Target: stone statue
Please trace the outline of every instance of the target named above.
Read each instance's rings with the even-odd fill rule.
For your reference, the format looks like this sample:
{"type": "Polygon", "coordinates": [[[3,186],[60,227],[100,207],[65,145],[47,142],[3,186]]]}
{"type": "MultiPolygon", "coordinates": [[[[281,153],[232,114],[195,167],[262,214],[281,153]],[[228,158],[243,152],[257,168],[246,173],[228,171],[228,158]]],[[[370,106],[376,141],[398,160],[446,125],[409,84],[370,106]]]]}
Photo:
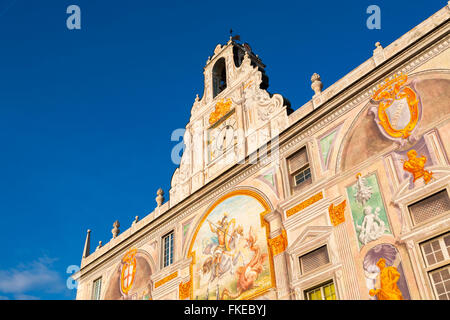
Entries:
{"type": "Polygon", "coordinates": [[[386,267],[386,261],[384,258],[380,258],[376,265],[377,265],[380,270],[379,276],[380,280],[380,289],[371,289],[369,292],[370,296],[376,296],[380,300],[403,300],[402,293],[398,287],[397,283],[400,278],[400,274],[396,267],[392,266],[386,267]]]}
{"type": "Polygon", "coordinates": [[[360,172],[357,176],[356,192],[354,193],[355,200],[363,206],[364,206],[367,201],[371,198],[373,192],[371,187],[367,185],[367,183],[365,179],[361,177],[361,176],[360,172]]]}
{"type": "Polygon", "coordinates": [[[379,213],[381,210],[378,206],[373,213],[372,207],[366,206],[363,210],[365,216],[363,221],[361,225],[357,225],[355,229],[360,232],[358,237],[361,242],[365,245],[369,242],[377,239],[383,235],[386,229],[385,224],[379,217],[379,213]]]}

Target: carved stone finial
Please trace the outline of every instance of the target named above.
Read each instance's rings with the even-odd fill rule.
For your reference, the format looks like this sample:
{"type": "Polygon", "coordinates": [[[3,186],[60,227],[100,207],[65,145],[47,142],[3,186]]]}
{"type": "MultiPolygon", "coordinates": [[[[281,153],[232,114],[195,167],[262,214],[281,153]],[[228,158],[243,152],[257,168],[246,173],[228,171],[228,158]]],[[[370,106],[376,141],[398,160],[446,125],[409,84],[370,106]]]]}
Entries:
{"type": "Polygon", "coordinates": [[[119,230],[120,224],[118,220],[116,220],[113,225],[114,228],[112,229],[113,239],[117,237],[120,232],[120,228],[119,230]]]}
{"type": "Polygon", "coordinates": [[[311,87],[314,91],[316,95],[321,93],[323,86],[320,75],[316,73],[314,73],[311,78],[311,83],[312,81],[311,87]]]}
{"type": "Polygon", "coordinates": [[[156,203],[157,201],[157,206],[159,207],[163,204],[164,200],[164,192],[160,187],[157,192],[156,203]]]}
{"type": "Polygon", "coordinates": [[[376,66],[377,66],[385,61],[384,49],[380,43],[381,42],[376,42],[375,45],[376,48],[373,51],[373,58],[376,66]]]}
{"type": "Polygon", "coordinates": [[[132,225],[135,225],[139,220],[139,216],[136,216],[134,222],[133,220],[132,225]]]}
{"type": "Polygon", "coordinates": [[[214,51],[214,55],[217,55],[222,49],[222,48],[221,44],[218,44],[215,49],[214,51]]]}
{"type": "Polygon", "coordinates": [[[197,93],[196,96],[195,101],[198,102],[199,100],[199,96],[197,93]]]}
{"type": "Polygon", "coordinates": [[[97,250],[101,248],[102,246],[102,241],[99,241],[99,243],[96,249],[97,250]]]}

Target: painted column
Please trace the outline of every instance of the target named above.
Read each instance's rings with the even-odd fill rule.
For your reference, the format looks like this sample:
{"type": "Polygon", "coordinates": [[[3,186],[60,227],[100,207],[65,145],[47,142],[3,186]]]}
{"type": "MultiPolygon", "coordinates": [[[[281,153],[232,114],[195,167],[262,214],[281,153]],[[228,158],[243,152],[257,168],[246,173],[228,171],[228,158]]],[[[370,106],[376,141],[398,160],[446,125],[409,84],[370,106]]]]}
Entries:
{"type": "Polygon", "coordinates": [[[334,227],[334,234],[336,238],[336,242],[338,245],[338,252],[342,265],[342,275],[341,280],[344,286],[338,289],[343,293],[343,298],[346,300],[360,300],[361,298],[356,275],[357,271],[354,262],[354,258],[350,248],[350,244],[345,227],[345,217],[346,199],[343,202],[336,206],[332,204],[330,205],[329,210],[330,220],[334,227]]]}
{"type": "Polygon", "coordinates": [[[268,241],[269,248],[273,257],[273,264],[275,275],[277,298],[280,300],[287,300],[291,299],[289,289],[288,269],[285,250],[288,245],[286,231],[281,226],[281,214],[277,211],[273,211],[264,217],[265,221],[269,224],[271,232],[270,233],[270,237],[268,241]]]}

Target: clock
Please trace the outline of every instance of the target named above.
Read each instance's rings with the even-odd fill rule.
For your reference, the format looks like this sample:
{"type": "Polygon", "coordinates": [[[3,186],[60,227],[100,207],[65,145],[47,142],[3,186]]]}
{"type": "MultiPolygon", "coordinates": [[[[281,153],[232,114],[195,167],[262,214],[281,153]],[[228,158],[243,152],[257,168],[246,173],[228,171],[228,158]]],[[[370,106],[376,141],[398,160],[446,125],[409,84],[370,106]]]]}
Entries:
{"type": "Polygon", "coordinates": [[[231,147],[235,145],[237,135],[236,134],[236,120],[234,112],[210,128],[208,136],[208,148],[209,160],[211,161],[217,158],[224,153],[231,147]]]}

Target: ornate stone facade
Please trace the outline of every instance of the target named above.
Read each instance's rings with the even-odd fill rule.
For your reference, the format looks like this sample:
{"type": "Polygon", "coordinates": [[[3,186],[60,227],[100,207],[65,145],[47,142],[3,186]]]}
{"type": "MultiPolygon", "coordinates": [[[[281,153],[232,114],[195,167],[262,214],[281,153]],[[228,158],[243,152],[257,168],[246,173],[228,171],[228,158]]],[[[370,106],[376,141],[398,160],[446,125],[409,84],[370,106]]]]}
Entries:
{"type": "Polygon", "coordinates": [[[178,167],[173,174],[168,202],[164,202],[163,191],[158,189],[156,209],[141,220],[137,218],[129,229],[119,233],[119,222],[114,225],[112,239],[91,253],[88,233],[80,271],[73,277],[79,281],[77,299],[335,299],[450,299],[450,292],[445,291],[445,276],[449,274],[450,212],[450,69],[449,30],[450,7],[446,6],[386,48],[378,43],[372,57],[324,91],[319,74],[311,78],[314,97],[294,112],[286,98],[269,92],[265,66],[248,44],[241,44],[231,39],[224,45],[218,45],[204,67],[204,93],[195,99],[184,135],[185,148],[178,167]],[[100,296],[93,296],[94,282],[101,279],[100,296]]]}

